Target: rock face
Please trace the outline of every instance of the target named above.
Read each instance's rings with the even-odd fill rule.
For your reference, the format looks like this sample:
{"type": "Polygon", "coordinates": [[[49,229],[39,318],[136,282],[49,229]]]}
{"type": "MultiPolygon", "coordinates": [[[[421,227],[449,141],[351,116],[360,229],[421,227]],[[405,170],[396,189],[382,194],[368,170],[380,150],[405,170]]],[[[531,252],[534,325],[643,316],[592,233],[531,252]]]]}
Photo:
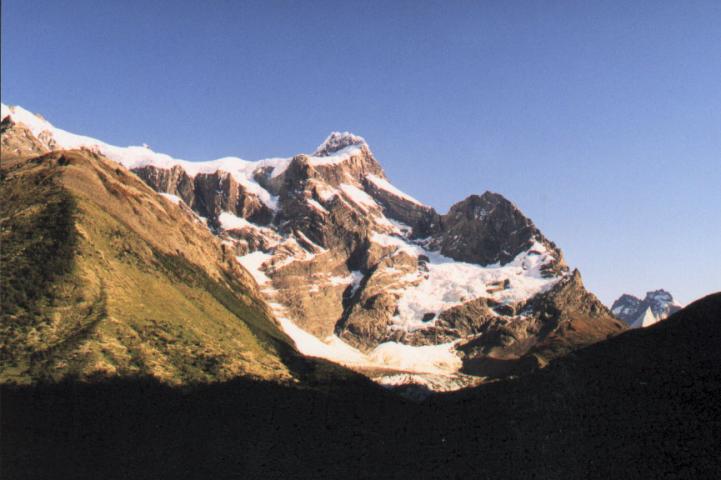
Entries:
{"type": "Polygon", "coordinates": [[[555,254],[558,260],[557,264],[547,266],[556,273],[567,270],[561,262],[560,251],[540,233],[531,220],[524,216],[516,206],[499,194],[487,192],[480,196],[474,194],[452,206],[447,214],[441,217],[441,234],[437,236],[432,245],[440,248],[441,253],[456,260],[487,265],[497,263],[504,265],[512,261],[517,255],[530,249],[534,242],[538,242],[555,254]]]}
{"type": "Polygon", "coordinates": [[[263,225],[268,223],[272,217],[272,211],[259,200],[256,195],[249,192],[228,173],[220,171],[210,174],[199,174],[192,178],[178,165],[168,169],[148,165],[132,170],[149,185],[157,191],[176,195],[197,212],[202,217],[208,219],[208,224],[216,228],[220,226],[219,217],[222,212],[229,212],[258,224],[263,225]]]}
{"type": "Polygon", "coordinates": [[[517,306],[517,314],[505,322],[489,322],[484,334],[460,345],[458,349],[465,354],[464,367],[468,372],[487,377],[500,377],[545,365],[548,360],[562,356],[582,345],[587,345],[616,334],[625,328],[622,323],[613,319],[603,304],[594,296],[585,290],[578,270],[574,270],[550,289],[517,306]]]}
{"type": "Polygon", "coordinates": [[[39,155],[48,151],[48,148],[32,134],[31,130],[21,124],[16,124],[9,115],[0,120],[0,146],[4,156],[10,155],[17,156],[34,155],[39,155]]]}
{"type": "Polygon", "coordinates": [[[679,304],[675,302],[671,293],[661,289],[653,291],[649,291],[643,300],[632,295],[625,294],[618,298],[613,304],[610,311],[618,318],[622,320],[632,328],[638,328],[648,326],[666,318],[682,308],[679,304]]]}
{"type": "Polygon", "coordinates": [[[568,351],[605,338],[626,328],[584,288],[578,271],[569,272],[561,252],[515,205],[496,192],[469,196],[443,215],[392,186],[364,138],[347,133],[333,133],[312,154],[253,162],[230,158],[207,162],[183,162],[137,147],[121,148],[59,135],[49,123],[28,117],[31,133],[46,149],[61,148],[63,142],[96,150],[129,168],[157,192],[173,196],[200,216],[220,239],[226,254],[233,255],[253,275],[277,318],[302,352],[334,360],[363,370],[393,369],[409,374],[434,375],[434,389],[439,375],[453,378],[453,385],[466,385],[470,381],[461,375],[496,377],[534,367],[568,351]]]}

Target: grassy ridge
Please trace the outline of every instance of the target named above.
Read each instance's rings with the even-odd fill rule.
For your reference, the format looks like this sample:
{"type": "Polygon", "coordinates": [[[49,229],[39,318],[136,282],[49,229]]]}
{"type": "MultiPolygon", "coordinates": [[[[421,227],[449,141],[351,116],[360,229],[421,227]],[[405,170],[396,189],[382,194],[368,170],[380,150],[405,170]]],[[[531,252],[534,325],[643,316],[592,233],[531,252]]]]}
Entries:
{"type": "Polygon", "coordinates": [[[0,268],[3,274],[0,278],[2,317],[5,322],[12,314],[18,321],[37,312],[39,301],[51,294],[48,287],[54,280],[68,273],[72,269],[74,253],[77,243],[77,232],[74,226],[74,214],[77,206],[74,198],[58,184],[53,171],[32,175],[0,179],[0,268]]]}
{"type": "MultiPolygon", "coordinates": [[[[53,342],[43,332],[50,330],[53,323],[53,313],[70,301],[76,304],[76,315],[86,315],[86,305],[67,295],[68,291],[59,285],[67,284],[75,265],[75,253],[78,247],[79,237],[75,225],[77,202],[60,184],[57,169],[51,168],[33,172],[27,175],[3,176],[0,180],[0,343],[0,380],[5,378],[5,373],[13,374],[27,369],[27,363],[36,363],[47,356],[45,352],[53,342]]],[[[95,312],[103,311],[103,306],[93,300],[95,312]]]]}

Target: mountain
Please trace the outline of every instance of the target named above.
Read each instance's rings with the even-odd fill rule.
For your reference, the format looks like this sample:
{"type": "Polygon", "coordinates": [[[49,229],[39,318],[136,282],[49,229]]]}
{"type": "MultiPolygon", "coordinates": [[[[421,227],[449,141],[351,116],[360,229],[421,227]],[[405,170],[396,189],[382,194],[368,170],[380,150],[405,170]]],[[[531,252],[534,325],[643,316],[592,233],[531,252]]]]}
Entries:
{"type": "MultiPolygon", "coordinates": [[[[154,152],[146,147],[118,147],[58,129],[45,120],[21,108],[2,106],[3,156],[27,159],[19,169],[56,168],[63,179],[84,165],[92,182],[66,181],[72,196],[95,202],[92,219],[120,210],[123,227],[142,236],[144,255],[136,252],[138,268],[158,264],[156,250],[204,267],[203,272],[229,289],[237,281],[239,290],[262,316],[261,330],[294,351],[343,364],[385,384],[421,383],[438,390],[453,389],[534,369],[573,350],[617,334],[626,328],[584,287],[578,270],[569,270],[560,251],[513,203],[495,192],[468,196],[442,215],[392,185],[364,138],[347,132],[331,134],[313,153],[252,162],[232,157],[206,162],[189,162],[154,152]],[[157,223],[174,232],[156,230],[157,223]],[[102,195],[87,190],[94,184],[102,195]]],[[[147,301],[141,295],[151,293],[162,311],[164,290],[178,282],[166,272],[167,283],[147,293],[143,288],[151,279],[128,278],[126,283],[138,286],[138,297],[116,307],[116,313],[147,301]]],[[[192,325],[198,305],[182,309],[185,327],[197,331],[190,344],[200,341],[208,326],[192,325]]],[[[111,234],[106,232],[108,249],[114,255],[123,250],[111,234]]],[[[196,302],[192,288],[178,293],[185,304],[196,302]]],[[[207,355],[219,357],[226,347],[221,343],[207,355]]],[[[102,266],[96,266],[93,274],[103,278],[102,266]]],[[[231,348],[226,359],[229,363],[237,355],[231,348]]],[[[279,353],[257,347],[275,359],[279,353]]],[[[227,335],[222,342],[231,342],[235,335],[227,335]]],[[[81,224],[78,231],[93,231],[81,224]]]]}
{"type": "Polygon", "coordinates": [[[638,328],[648,326],[666,318],[683,307],[675,302],[672,295],[666,291],[662,289],[648,292],[643,300],[632,295],[625,294],[620,297],[612,304],[611,311],[613,315],[627,323],[632,328],[638,328]]]}
{"type": "Polygon", "coordinates": [[[355,478],[606,479],[610,478],[691,479],[721,478],[721,332],[721,292],[697,301],[652,327],[628,331],[555,360],[548,367],[520,377],[489,383],[450,394],[437,394],[418,404],[387,393],[369,383],[349,382],[342,389],[322,390],[258,380],[236,380],[182,389],[143,379],[114,379],[92,383],[70,381],[33,387],[0,385],[0,440],[4,479],[85,478],[125,479],[130,478],[355,478]]]}
{"type": "Polygon", "coordinates": [[[6,119],[2,125],[2,168],[0,172],[0,217],[2,313],[0,319],[0,383],[56,382],[66,378],[96,379],[131,376],[152,377],[170,384],[208,383],[243,377],[283,383],[303,381],[316,370],[341,378],[350,374],[342,369],[304,359],[273,317],[252,278],[224,249],[222,243],[188,207],[156,192],[128,170],[90,150],[52,151],[6,119]]]}

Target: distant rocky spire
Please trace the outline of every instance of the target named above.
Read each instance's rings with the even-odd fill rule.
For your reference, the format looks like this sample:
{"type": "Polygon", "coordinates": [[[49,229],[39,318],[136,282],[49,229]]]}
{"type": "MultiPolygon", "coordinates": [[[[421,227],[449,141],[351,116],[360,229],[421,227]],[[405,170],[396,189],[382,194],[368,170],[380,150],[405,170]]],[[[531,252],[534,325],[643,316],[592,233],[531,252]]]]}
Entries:
{"type": "Polygon", "coordinates": [[[647,317],[651,315],[656,321],[662,320],[679,310],[681,306],[675,302],[672,295],[667,291],[660,289],[659,290],[649,291],[643,300],[632,295],[625,294],[618,298],[613,304],[611,308],[612,313],[618,318],[623,320],[633,328],[637,327],[646,326],[650,324],[647,317]]]}

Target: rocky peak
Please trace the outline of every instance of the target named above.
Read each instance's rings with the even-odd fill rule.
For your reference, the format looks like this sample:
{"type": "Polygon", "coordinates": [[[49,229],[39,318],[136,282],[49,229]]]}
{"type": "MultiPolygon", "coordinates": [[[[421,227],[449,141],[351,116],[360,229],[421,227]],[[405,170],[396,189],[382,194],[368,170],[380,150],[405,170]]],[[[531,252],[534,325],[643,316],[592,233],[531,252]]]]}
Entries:
{"type": "Polygon", "coordinates": [[[617,303],[627,305],[638,305],[641,301],[640,299],[632,295],[628,294],[624,294],[613,303],[617,303]]]}
{"type": "Polygon", "coordinates": [[[661,305],[661,304],[673,302],[673,297],[671,293],[662,289],[653,291],[647,292],[646,296],[646,300],[653,303],[661,305]]]}
{"type": "Polygon", "coordinates": [[[440,249],[442,254],[457,260],[486,265],[498,263],[504,265],[511,261],[519,254],[529,249],[536,241],[554,251],[561,263],[561,253],[552,242],[546,240],[530,219],[525,216],[515,205],[500,194],[486,192],[482,195],[472,195],[452,206],[447,214],[441,217],[442,233],[434,242],[440,249]]]}
{"type": "Polygon", "coordinates": [[[613,303],[611,309],[612,313],[618,318],[624,321],[632,327],[638,327],[647,326],[651,324],[664,319],[681,308],[681,306],[675,302],[671,293],[662,289],[647,292],[643,300],[630,294],[624,294],[613,303]],[[650,320],[652,315],[653,321],[650,320]]]}
{"type": "MultiPolygon", "coordinates": [[[[320,155],[309,156],[304,154],[294,156],[281,176],[277,176],[272,187],[278,189],[282,183],[287,187],[313,178],[326,183],[332,187],[337,187],[343,184],[351,183],[360,186],[368,175],[373,175],[385,179],[385,174],[380,164],[373,156],[370,150],[364,142],[357,148],[342,148],[338,151],[323,149],[331,153],[320,155]]],[[[357,144],[350,144],[351,147],[357,144]]]]}
{"type": "Polygon", "coordinates": [[[322,144],[317,147],[312,156],[323,157],[330,156],[343,149],[355,145],[367,148],[369,148],[364,138],[353,134],[349,132],[339,132],[335,131],[330,134],[322,144]]]}
{"type": "Polygon", "coordinates": [[[644,300],[650,307],[654,315],[655,316],[660,319],[665,318],[672,313],[680,309],[680,305],[675,302],[671,293],[662,289],[647,292],[646,296],[644,300]]]}
{"type": "Polygon", "coordinates": [[[524,226],[533,226],[533,223],[521,213],[519,209],[511,202],[501,195],[487,191],[481,195],[472,194],[465,199],[453,205],[445,217],[445,222],[466,220],[471,221],[488,222],[495,217],[504,216],[512,217],[514,222],[524,226]]]}

